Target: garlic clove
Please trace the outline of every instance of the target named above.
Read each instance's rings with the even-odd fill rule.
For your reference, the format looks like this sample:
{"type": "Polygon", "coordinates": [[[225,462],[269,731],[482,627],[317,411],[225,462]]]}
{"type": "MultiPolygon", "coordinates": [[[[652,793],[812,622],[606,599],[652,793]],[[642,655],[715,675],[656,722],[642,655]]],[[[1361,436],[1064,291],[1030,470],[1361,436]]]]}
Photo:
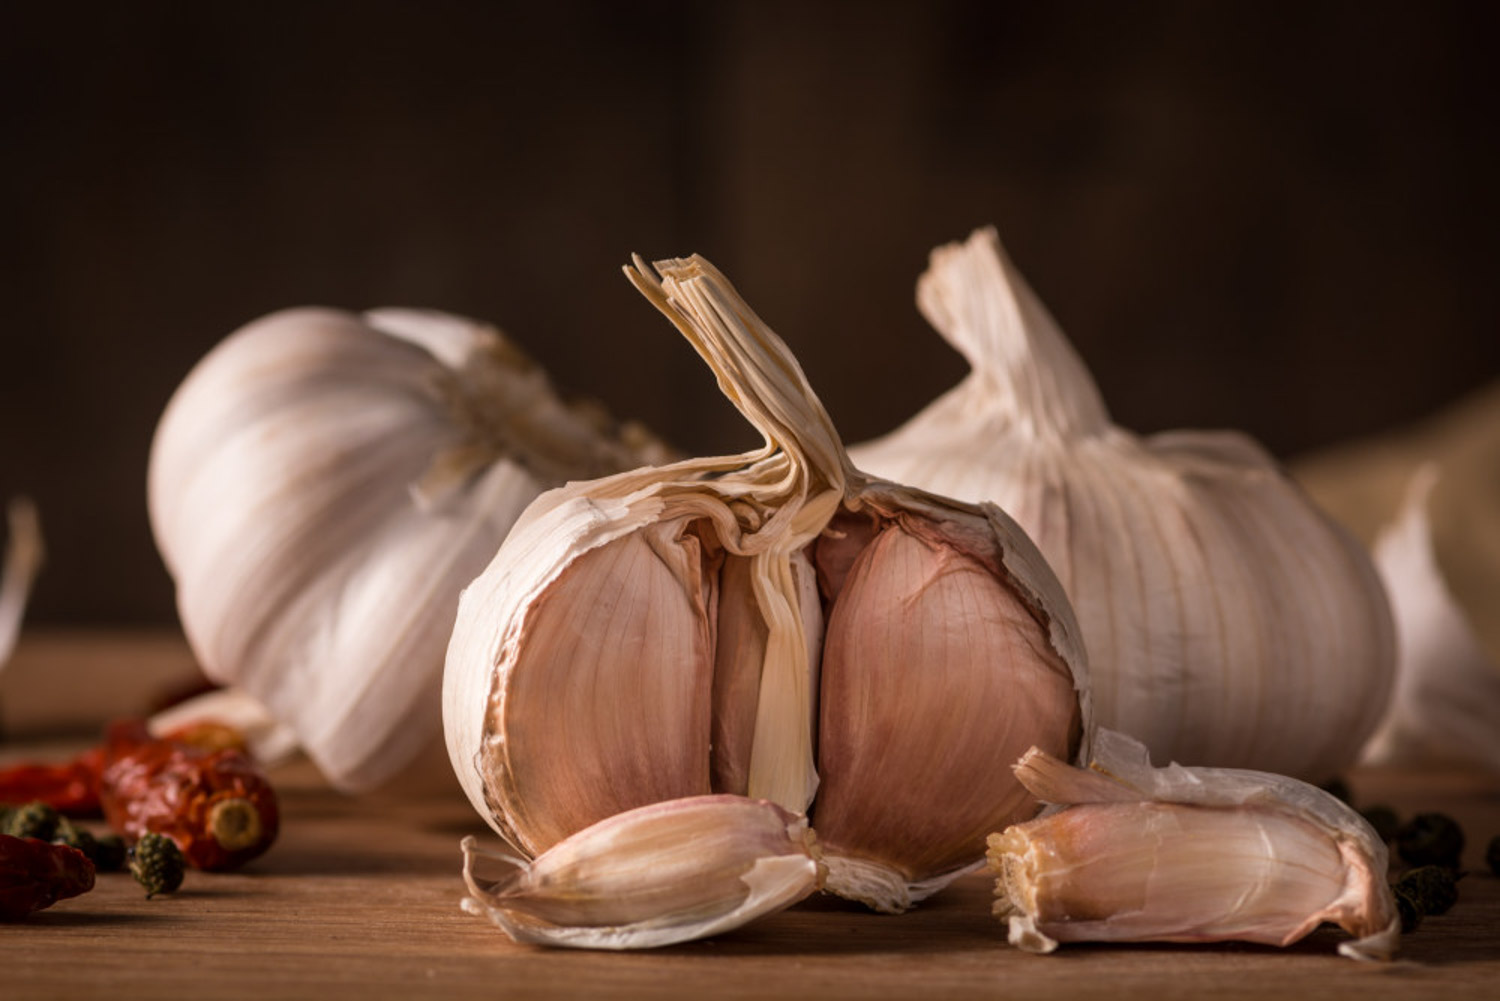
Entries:
{"type": "Polygon", "coordinates": [[[1142,438],[1113,425],[1086,367],[987,229],[936,251],[918,285],[918,303],[926,318],[973,364],[965,380],[892,433],[849,450],[859,468],[960,499],[993,501],[1013,516],[1047,557],[1074,606],[1089,652],[1095,706],[1101,723],[1137,734],[1160,759],[1263,769],[1323,781],[1352,764],[1389,698],[1395,646],[1387,601],[1367,553],[1314,506],[1254,441],[1235,433],[1174,432],[1142,438]]]}
{"type": "Polygon", "coordinates": [[[1384,719],[1364,751],[1364,761],[1376,764],[1411,763],[1448,759],[1472,761],[1500,771],[1500,668],[1491,661],[1473,626],[1450,591],[1435,556],[1428,506],[1439,476],[1436,465],[1422,465],[1408,484],[1405,499],[1394,523],[1381,532],[1374,545],[1375,560],[1389,594],[1397,628],[1398,660],[1395,691],[1384,719]]]}
{"type": "Polygon", "coordinates": [[[277,721],[260,702],[240,689],[219,688],[194,696],[153,714],[148,721],[148,728],[153,735],[158,736],[199,723],[218,723],[228,726],[244,737],[250,753],[262,767],[275,767],[289,762],[299,750],[296,736],[290,727],[277,721]]]}
{"type": "Polygon", "coordinates": [[[4,669],[14,650],[31,587],[44,560],[45,551],[35,504],[27,498],[14,498],[7,506],[7,537],[3,563],[0,567],[0,672],[4,669]]]}
{"type": "Polygon", "coordinates": [[[531,861],[485,852],[472,837],[464,839],[464,878],[470,893],[464,904],[470,912],[487,916],[517,942],[582,948],[627,949],[662,946],[718,934],[795,903],[817,889],[824,875],[816,839],[805,820],[769,803],[727,794],[660,802],[610,817],[572,835],[531,861]]]}
{"type": "Polygon", "coordinates": [[[900,912],[978,861],[988,832],[1036,813],[1035,798],[995,761],[1012,761],[1036,743],[1065,758],[1079,745],[1082,711],[1070,668],[1051,644],[1042,617],[996,572],[993,546],[969,552],[974,540],[945,534],[943,522],[922,520],[909,510],[878,518],[879,530],[855,559],[830,613],[824,657],[819,761],[823,784],[813,812],[828,854],[831,889],[885,911],[900,912]]]}
{"type": "Polygon", "coordinates": [[[1323,922],[1335,922],[1356,938],[1339,946],[1340,953],[1358,959],[1389,958],[1396,948],[1400,923],[1386,875],[1387,848],[1357,813],[1324,791],[1287,777],[1239,770],[1181,767],[1151,768],[1143,745],[1114,731],[1099,730],[1091,770],[1076,769],[1038,749],[1030,750],[1015,767],[1018,778],[1038,797],[1060,808],[990,836],[988,860],[997,877],[995,914],[1008,919],[1010,942],[1028,951],[1051,952],[1060,942],[1201,942],[1235,940],[1285,946],[1305,936],[1323,922]]]}

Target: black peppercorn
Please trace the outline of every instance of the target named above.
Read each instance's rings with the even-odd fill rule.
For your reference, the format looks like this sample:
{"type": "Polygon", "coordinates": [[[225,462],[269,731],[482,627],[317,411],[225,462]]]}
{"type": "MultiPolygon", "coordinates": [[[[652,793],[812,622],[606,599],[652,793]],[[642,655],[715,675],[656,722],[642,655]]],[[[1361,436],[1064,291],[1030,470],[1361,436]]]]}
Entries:
{"type": "Polygon", "coordinates": [[[1438,813],[1424,813],[1417,815],[1401,827],[1395,838],[1397,851],[1402,860],[1412,866],[1440,865],[1458,869],[1464,844],[1464,835],[1459,825],[1448,816],[1438,813]]]}
{"type": "Polygon", "coordinates": [[[1486,854],[1486,861],[1492,873],[1500,878],[1500,835],[1496,835],[1489,843],[1486,854]]]}
{"type": "Polygon", "coordinates": [[[7,816],[4,829],[0,833],[22,838],[29,837],[51,842],[61,819],[56,809],[46,803],[38,801],[29,803],[15,809],[7,816]]]}
{"type": "Polygon", "coordinates": [[[1453,870],[1442,866],[1429,865],[1412,869],[1402,875],[1395,885],[1395,892],[1399,895],[1405,894],[1425,915],[1440,915],[1446,913],[1458,899],[1457,883],[1453,870]]]}

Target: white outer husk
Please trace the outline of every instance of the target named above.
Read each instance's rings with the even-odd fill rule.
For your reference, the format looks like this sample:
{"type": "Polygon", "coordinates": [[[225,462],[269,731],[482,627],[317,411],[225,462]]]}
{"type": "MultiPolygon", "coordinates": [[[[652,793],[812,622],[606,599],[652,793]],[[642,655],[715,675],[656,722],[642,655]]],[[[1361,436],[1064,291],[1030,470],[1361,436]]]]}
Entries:
{"type": "MultiPolygon", "coordinates": [[[[291,728],[320,769],[338,787],[357,792],[389,781],[440,732],[439,672],[460,589],[482,568],[527,502],[566,473],[563,462],[543,480],[477,433],[461,407],[483,410],[517,440],[556,423],[569,447],[587,453],[595,432],[569,417],[538,369],[514,364],[515,353],[491,327],[443,314],[387,309],[362,315],[310,308],[274,313],[235,332],[206,356],[178,389],[157,428],[149,469],[149,509],[158,546],[175,582],[183,629],[208,676],[244,690],[291,728]]],[[[534,450],[542,463],[549,461],[545,443],[534,450]]]]}
{"type": "Polygon", "coordinates": [[[4,669],[14,651],[32,584],[44,560],[44,548],[36,506],[28,498],[14,498],[7,507],[7,535],[3,566],[0,570],[0,672],[4,669]]]}
{"type": "Polygon", "coordinates": [[[1370,559],[1356,542],[1324,516],[1251,439],[1235,433],[1174,432],[1142,439],[1113,425],[1087,369],[1004,254],[992,229],[937,250],[919,285],[918,302],[927,318],[974,366],[968,378],[888,436],[849,449],[859,468],[964,500],[992,500],[1017,520],[1050,561],[1076,609],[1088,650],[1098,723],[1138,735],[1159,759],[1260,769],[1323,781],[1352,764],[1385,708],[1393,676],[1394,642],[1388,605],[1370,559]]]}
{"type": "Polygon", "coordinates": [[[1438,478],[1436,466],[1422,466],[1413,477],[1397,519],[1375,540],[1375,559],[1389,593],[1397,627],[1398,662],[1395,692],[1386,717],[1365,750],[1365,761],[1376,764],[1408,764],[1442,760],[1476,762],[1500,771],[1500,667],[1495,666],[1448,588],[1434,553],[1428,503],[1438,478]]]}

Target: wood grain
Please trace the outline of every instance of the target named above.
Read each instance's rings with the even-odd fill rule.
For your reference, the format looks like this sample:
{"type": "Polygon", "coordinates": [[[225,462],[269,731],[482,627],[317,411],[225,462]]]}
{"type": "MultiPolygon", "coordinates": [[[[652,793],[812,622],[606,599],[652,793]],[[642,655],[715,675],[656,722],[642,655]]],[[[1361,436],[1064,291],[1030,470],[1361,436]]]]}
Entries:
{"type": "MultiPolygon", "coordinates": [[[[908,915],[886,918],[824,896],[720,938],[651,952],[622,954],[549,950],[512,944],[497,928],[460,910],[459,839],[466,834],[489,836],[477,816],[445,781],[427,793],[350,799],[331,792],[305,761],[276,771],[284,812],[283,836],[269,854],[238,874],[191,873],[178,895],[148,900],[126,874],[102,874],[95,891],[0,929],[5,998],[434,998],[912,998],[1231,998],[1492,998],[1500,972],[1500,880],[1481,872],[1484,844],[1500,830],[1500,778],[1462,771],[1359,771],[1350,779],[1358,803],[1388,802],[1403,812],[1438,809],[1455,814],[1470,835],[1460,901],[1448,915],[1427,918],[1392,964],[1360,964],[1335,955],[1342,933],[1328,928],[1285,950],[1242,945],[1065,948],[1045,958],[1008,948],[1001,927],[989,914],[990,880],[972,876],[908,915]]],[[[0,761],[58,751],[58,746],[32,742],[0,746],[0,761]]]]}

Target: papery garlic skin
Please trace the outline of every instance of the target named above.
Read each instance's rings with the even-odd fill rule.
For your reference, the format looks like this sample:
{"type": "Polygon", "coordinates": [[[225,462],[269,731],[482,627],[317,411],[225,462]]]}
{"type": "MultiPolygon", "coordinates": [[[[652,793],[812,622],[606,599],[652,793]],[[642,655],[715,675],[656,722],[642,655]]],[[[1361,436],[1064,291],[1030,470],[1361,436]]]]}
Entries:
{"type": "Polygon", "coordinates": [[[1357,812],[1321,790],[1287,777],[1241,770],[1170,767],[1152,770],[1143,744],[1101,728],[1090,771],[1078,770],[1040,751],[1030,751],[1016,766],[1017,775],[1030,791],[1058,809],[990,836],[989,864],[997,876],[995,913],[1008,920],[1011,943],[1029,951],[1050,952],[1061,942],[1204,942],[1237,940],[1284,946],[1303,938],[1323,922],[1337,923],[1356,938],[1339,946],[1340,953],[1358,959],[1388,959],[1396,949],[1400,923],[1386,873],[1388,859],[1385,845],[1357,812]]]}
{"type": "Polygon", "coordinates": [[[6,666],[15,647],[32,584],[43,563],[45,553],[36,506],[29,498],[14,498],[7,506],[7,534],[3,563],[0,567],[0,672],[6,666]]]}
{"type": "Polygon", "coordinates": [[[938,248],[918,286],[918,304],[929,320],[974,366],[971,376],[890,435],[849,449],[860,468],[965,500],[992,500],[1019,521],[1051,563],[1077,612],[1089,653],[1098,723],[1137,735],[1158,759],[1258,769],[1324,781],[1352,764],[1385,708],[1391,689],[1395,651],[1391,617],[1379,579],[1363,549],[1313,505],[1257,444],[1239,433],[1173,432],[1141,438],[1112,425],[1095,383],[1050,316],[1007,259],[993,230],[981,230],[966,242],[938,248]]]}
{"type": "Polygon", "coordinates": [[[1426,465],[1413,476],[1396,521],[1381,532],[1374,545],[1374,557],[1389,594],[1397,626],[1398,658],[1396,685],[1387,714],[1364,751],[1365,762],[1375,764],[1409,764],[1448,760],[1474,762],[1500,772],[1500,666],[1495,665],[1448,587],[1434,552],[1428,504],[1439,475],[1436,466],[1426,465]]]}
{"type": "Polygon", "coordinates": [[[157,544],[177,586],[178,609],[188,639],[209,678],[241,688],[288,725],[332,784],[355,792],[387,782],[440,733],[438,672],[460,589],[480,571],[525,505],[549,485],[645,462],[644,454],[608,437],[556,400],[543,373],[491,327],[444,314],[388,309],[362,314],[310,308],[282,311],[252,323],[226,338],[197,365],[172,398],[156,431],[149,468],[149,510],[157,544]]]}
{"type": "Polygon", "coordinates": [[[464,878],[470,893],[465,908],[490,918],[517,942],[580,948],[625,949],[657,947],[719,934],[794,904],[820,887],[825,871],[815,836],[804,819],[765,801],[720,794],[650,804],[606,819],[566,838],[532,861],[484,851],[473,837],[464,839],[464,878]],[[486,877],[479,870],[498,867],[500,874],[486,877]]]}
{"type": "Polygon", "coordinates": [[[539,497],[461,600],[444,675],[444,723],[453,766],[476,809],[522,855],[538,855],[590,822],[654,801],[719,792],[746,794],[810,816],[826,844],[830,891],[896,912],[982,861],[985,832],[1035,812],[1037,805],[994,760],[1010,760],[1029,741],[1070,757],[1086,745],[1089,722],[1087,674],[1075,621],[1054,575],[1024,533],[994,506],[962,504],[867,477],[849,465],[836,431],[790,352],[709,263],[696,257],[657,263],[658,280],[638,261],[629,276],[709,363],[726,395],[765,436],[764,448],[740,455],[702,458],[565,486],[539,497]],[[908,602],[934,574],[919,567],[899,586],[896,568],[868,570],[882,532],[910,535],[941,565],[966,569],[933,589],[935,603],[908,602]],[[867,648],[825,635],[825,617],[849,639],[898,619],[910,646],[867,648]],[[1026,631],[1005,655],[962,649],[991,614],[1007,645],[1011,627],[1026,631]],[[900,721],[896,738],[877,745],[881,721],[900,721]],[[932,718],[916,718],[907,703],[919,704],[932,718]],[[933,640],[931,659],[922,643],[924,626],[933,640]]]}

